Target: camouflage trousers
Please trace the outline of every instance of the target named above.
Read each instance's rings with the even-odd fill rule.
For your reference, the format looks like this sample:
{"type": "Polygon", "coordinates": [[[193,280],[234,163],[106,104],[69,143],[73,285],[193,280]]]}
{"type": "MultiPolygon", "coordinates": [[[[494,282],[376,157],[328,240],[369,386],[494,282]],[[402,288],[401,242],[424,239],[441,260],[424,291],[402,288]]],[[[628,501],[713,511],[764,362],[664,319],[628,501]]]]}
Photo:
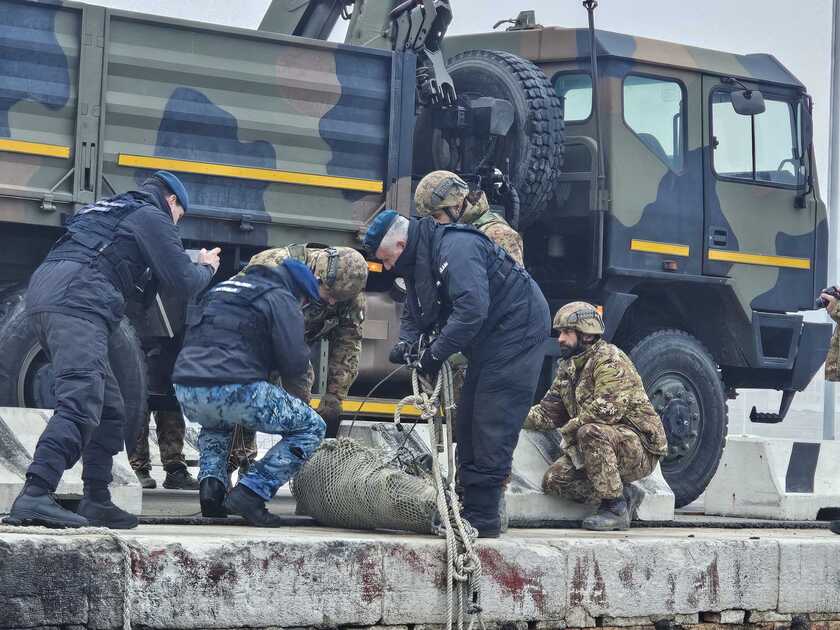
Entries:
{"type": "MultiPolygon", "coordinates": [[[[237,469],[246,471],[255,460],[258,453],[256,438],[256,431],[250,430],[242,426],[237,426],[234,431],[233,442],[227,468],[228,475],[237,469]]],[[[313,366],[310,364],[306,373],[294,378],[276,379],[277,383],[285,388],[287,392],[308,404],[311,399],[311,389],[315,378],[313,366]]]]}
{"type": "MultiPolygon", "coordinates": [[[[156,433],[160,454],[161,462],[165,470],[186,466],[183,450],[185,431],[185,421],[180,411],[156,411],[155,415],[156,433]]],[[[143,471],[147,473],[151,471],[151,466],[149,446],[149,434],[151,413],[147,412],[145,417],[143,431],[139,436],[134,452],[130,458],[130,463],[134,471],[143,471]]]]}
{"type": "Polygon", "coordinates": [[[175,385],[176,395],[184,412],[189,418],[202,426],[199,436],[199,480],[212,476],[227,485],[228,481],[227,468],[234,428],[240,426],[249,430],[279,435],[283,438],[277,443],[240,478],[239,482],[266,500],[270,500],[281,486],[288,482],[311,456],[322,440],[325,432],[325,423],[308,404],[286,392],[283,388],[264,381],[247,384],[234,384],[203,387],[175,385]]]}
{"type": "Polygon", "coordinates": [[[543,479],[543,488],[546,493],[558,495],[578,502],[589,503],[605,498],[615,498],[621,495],[624,484],[646,477],[652,472],[658,461],[658,456],[652,454],[643,447],[640,439],[634,431],[626,426],[590,423],[582,425],[576,432],[576,445],[583,461],[583,468],[576,469],[569,455],[564,454],[548,468],[543,479]]]}

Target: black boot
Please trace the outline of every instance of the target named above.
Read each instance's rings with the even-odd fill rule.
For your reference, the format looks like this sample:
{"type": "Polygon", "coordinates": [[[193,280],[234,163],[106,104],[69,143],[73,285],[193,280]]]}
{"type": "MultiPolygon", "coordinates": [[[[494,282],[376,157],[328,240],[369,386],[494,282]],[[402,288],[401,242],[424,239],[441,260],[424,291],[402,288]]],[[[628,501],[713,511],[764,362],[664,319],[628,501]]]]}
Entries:
{"type": "Polygon", "coordinates": [[[241,484],[237,484],[222,502],[228,513],[242,516],[249,524],[259,527],[278,527],[282,525],[282,519],[267,510],[265,501],[260,496],[241,484]]]}
{"type": "Polygon", "coordinates": [[[479,538],[499,538],[501,531],[500,502],[502,491],[502,486],[469,486],[464,488],[464,516],[477,531],[479,538]]]}
{"type": "Polygon", "coordinates": [[[136,470],[135,474],[140,484],[143,489],[153,489],[157,487],[156,480],[150,476],[150,471],[146,470],[136,470]]]}
{"type": "Polygon", "coordinates": [[[625,530],[629,528],[631,516],[627,502],[623,495],[616,498],[606,499],[602,499],[599,507],[596,513],[584,519],[581,526],[585,529],[596,531],[612,531],[625,530]]]}
{"type": "Polygon", "coordinates": [[[830,531],[831,531],[836,534],[840,534],[840,520],[836,520],[831,523],[830,527],[830,531]]]}
{"type": "Polygon", "coordinates": [[[78,514],[85,517],[89,522],[91,526],[104,527],[111,529],[132,529],[137,527],[139,521],[137,516],[126,511],[113,504],[110,499],[104,500],[98,500],[86,495],[85,495],[79,504],[77,511],[78,514]]]}
{"type": "Polygon", "coordinates": [[[213,477],[206,477],[200,481],[199,488],[199,494],[202,516],[213,518],[225,518],[228,514],[223,505],[226,493],[226,489],[223,482],[213,477]]]}
{"type": "Polygon", "coordinates": [[[167,474],[162,486],[167,489],[192,490],[199,490],[199,482],[190,474],[185,465],[178,464],[167,468],[167,474]]]}
{"type": "Polygon", "coordinates": [[[88,526],[89,522],[86,518],[60,506],[48,490],[27,480],[21,493],[14,502],[9,514],[3,522],[9,525],[38,525],[53,528],[76,528],[88,526]]]}

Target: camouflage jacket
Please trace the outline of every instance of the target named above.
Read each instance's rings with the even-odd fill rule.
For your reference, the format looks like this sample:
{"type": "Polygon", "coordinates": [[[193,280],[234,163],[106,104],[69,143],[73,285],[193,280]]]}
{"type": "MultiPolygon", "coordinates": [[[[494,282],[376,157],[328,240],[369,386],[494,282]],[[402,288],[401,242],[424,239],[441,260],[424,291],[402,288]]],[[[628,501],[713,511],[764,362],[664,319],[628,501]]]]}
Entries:
{"type": "Polygon", "coordinates": [[[482,232],[487,236],[495,243],[501,247],[519,264],[524,266],[524,254],[523,243],[521,235],[509,225],[503,217],[491,211],[487,211],[476,219],[471,223],[475,228],[482,232]]]}
{"type": "Polygon", "coordinates": [[[628,356],[617,347],[600,339],[582,354],[559,362],[557,374],[549,390],[538,405],[531,407],[523,428],[535,430],[549,431],[573,423],[576,428],[588,423],[628,426],[639,436],[644,447],[653,454],[662,455],[667,451],[666,435],[660,418],[653,408],[645,391],[640,377],[628,356]]]}
{"type": "MultiPolygon", "coordinates": [[[[825,379],[829,381],[840,381],[840,325],[837,325],[833,332],[825,364],[825,379]]],[[[840,324],[840,302],[835,302],[834,308],[828,308],[828,314],[836,323],[840,324]]]]}
{"type": "MultiPolygon", "coordinates": [[[[365,296],[363,292],[351,300],[330,305],[325,303],[319,304],[312,304],[304,310],[305,336],[308,344],[326,337],[329,342],[329,355],[326,394],[332,394],[342,401],[347,395],[350,387],[358,375],[359,359],[361,353],[363,325],[366,307],[365,296]]],[[[265,250],[253,256],[247,265],[278,265],[291,255],[288,247],[265,250]]],[[[312,266],[311,254],[315,248],[303,248],[302,262],[312,266]]]]}

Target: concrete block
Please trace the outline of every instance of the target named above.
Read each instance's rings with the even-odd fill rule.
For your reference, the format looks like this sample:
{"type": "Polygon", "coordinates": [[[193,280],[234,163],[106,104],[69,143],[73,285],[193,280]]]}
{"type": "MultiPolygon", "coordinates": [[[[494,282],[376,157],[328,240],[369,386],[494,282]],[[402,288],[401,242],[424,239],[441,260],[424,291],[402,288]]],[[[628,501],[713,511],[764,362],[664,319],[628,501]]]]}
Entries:
{"type": "Polygon", "coordinates": [[[743,624],[745,619],[745,610],[724,610],[717,612],[706,612],[702,613],[702,620],[707,623],[718,624],[743,624]]]}
{"type": "MultiPolygon", "coordinates": [[[[501,540],[489,542],[479,541],[477,551],[482,564],[482,598],[483,616],[486,622],[497,620],[508,622],[535,620],[562,620],[565,615],[565,558],[559,550],[544,544],[525,544],[501,540]]],[[[383,570],[386,585],[383,598],[382,624],[394,624],[410,618],[418,623],[445,623],[446,568],[445,547],[440,540],[417,538],[409,544],[389,544],[385,546],[383,570]]]]}
{"type": "Polygon", "coordinates": [[[125,572],[127,563],[120,545],[114,538],[86,530],[72,535],[52,535],[42,528],[29,528],[25,534],[2,534],[0,545],[0,628],[28,628],[34,626],[66,626],[76,625],[93,630],[116,630],[124,627],[126,589],[125,572]]]}
{"type": "Polygon", "coordinates": [[[840,443],[832,441],[799,442],[785,439],[761,438],[750,436],[729,436],[721,461],[716,473],[705,492],[705,514],[785,520],[815,520],[821,508],[840,508],[840,443]]]}
{"type": "MultiPolygon", "coordinates": [[[[0,514],[8,513],[14,500],[22,488],[26,471],[31,461],[38,440],[52,414],[52,411],[20,408],[0,408],[0,514]]],[[[113,502],[123,509],[135,514],[142,513],[142,489],[128,461],[125,451],[121,451],[114,459],[113,478],[110,488],[113,502]]],[[[80,461],[69,470],[65,472],[55,494],[60,498],[78,498],[82,496],[82,465],[80,461]]]]}
{"type": "Polygon", "coordinates": [[[566,625],[570,628],[588,628],[596,626],[596,620],[582,607],[576,606],[568,609],[566,619],[566,625]]]}
{"type": "Polygon", "coordinates": [[[775,611],[748,611],[746,617],[746,623],[753,624],[758,624],[782,622],[790,622],[792,618],[792,614],[779,613],[775,611]]]}
{"type": "Polygon", "coordinates": [[[611,626],[616,627],[631,627],[649,625],[654,624],[650,616],[639,617],[618,617],[604,616],[601,621],[601,625],[607,627],[611,626]]]}
{"type": "Polygon", "coordinates": [[[553,620],[548,621],[539,621],[533,622],[533,630],[564,630],[568,627],[565,621],[553,620]]]}
{"type": "Polygon", "coordinates": [[[779,568],[781,577],[777,611],[783,613],[837,613],[840,608],[840,540],[832,539],[813,539],[807,540],[779,539],[779,568]]]}
{"type": "Polygon", "coordinates": [[[688,614],[675,614],[673,618],[675,623],[684,625],[695,624],[699,624],[699,613],[692,613],[688,614]]]}
{"type": "Polygon", "coordinates": [[[628,539],[600,538],[595,540],[579,540],[568,548],[569,610],[582,607],[592,616],[633,617],[743,608],[771,609],[776,607],[779,577],[778,568],[778,547],[770,540],[669,539],[665,545],[660,541],[641,538],[628,539]]]}
{"type": "MultiPolygon", "coordinates": [[[[546,470],[561,454],[559,435],[551,433],[523,430],[514,453],[512,476],[506,496],[508,512],[512,526],[526,526],[538,523],[542,524],[565,520],[580,520],[592,513],[593,507],[542,493],[542,480],[546,470]]],[[[642,520],[654,520],[669,521],[674,519],[674,496],[657,466],[653,474],[633,484],[642,491],[642,499],[635,518],[642,520]]]]}

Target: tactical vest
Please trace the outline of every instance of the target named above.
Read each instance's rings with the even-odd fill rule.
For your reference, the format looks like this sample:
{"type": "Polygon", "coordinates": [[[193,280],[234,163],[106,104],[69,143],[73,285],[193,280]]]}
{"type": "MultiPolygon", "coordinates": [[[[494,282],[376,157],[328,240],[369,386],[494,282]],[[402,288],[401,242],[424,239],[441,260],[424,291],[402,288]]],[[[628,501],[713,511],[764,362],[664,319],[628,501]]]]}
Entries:
{"type": "Polygon", "coordinates": [[[255,301],[269,291],[279,288],[277,281],[270,278],[263,272],[251,272],[219,283],[207,292],[200,304],[188,308],[187,318],[188,340],[190,344],[205,342],[211,344],[230,337],[232,332],[235,337],[244,339],[266,367],[270,368],[272,355],[271,334],[268,321],[253,307],[255,301]]]}
{"type": "MultiPolygon", "coordinates": [[[[442,273],[436,264],[439,254],[442,239],[449,230],[459,230],[486,241],[492,245],[495,257],[487,269],[491,295],[497,301],[504,297],[513,287],[528,282],[529,274],[505,250],[497,245],[487,236],[470,225],[456,224],[438,225],[427,243],[425,238],[418,243],[416,265],[413,287],[409,287],[407,303],[413,318],[421,330],[429,332],[449,314],[442,312],[452,305],[445,304],[440,292],[442,273]]],[[[492,327],[495,323],[492,311],[488,316],[488,324],[492,327]]],[[[458,273],[460,270],[449,270],[449,273],[458,273]]]]}
{"type": "Polygon", "coordinates": [[[67,232],[56,242],[46,257],[47,261],[70,260],[99,268],[123,295],[127,299],[135,293],[137,284],[146,270],[140,249],[132,237],[117,234],[118,227],[130,214],[149,203],[130,192],[96,202],[80,209],[66,223],[67,232]]]}

